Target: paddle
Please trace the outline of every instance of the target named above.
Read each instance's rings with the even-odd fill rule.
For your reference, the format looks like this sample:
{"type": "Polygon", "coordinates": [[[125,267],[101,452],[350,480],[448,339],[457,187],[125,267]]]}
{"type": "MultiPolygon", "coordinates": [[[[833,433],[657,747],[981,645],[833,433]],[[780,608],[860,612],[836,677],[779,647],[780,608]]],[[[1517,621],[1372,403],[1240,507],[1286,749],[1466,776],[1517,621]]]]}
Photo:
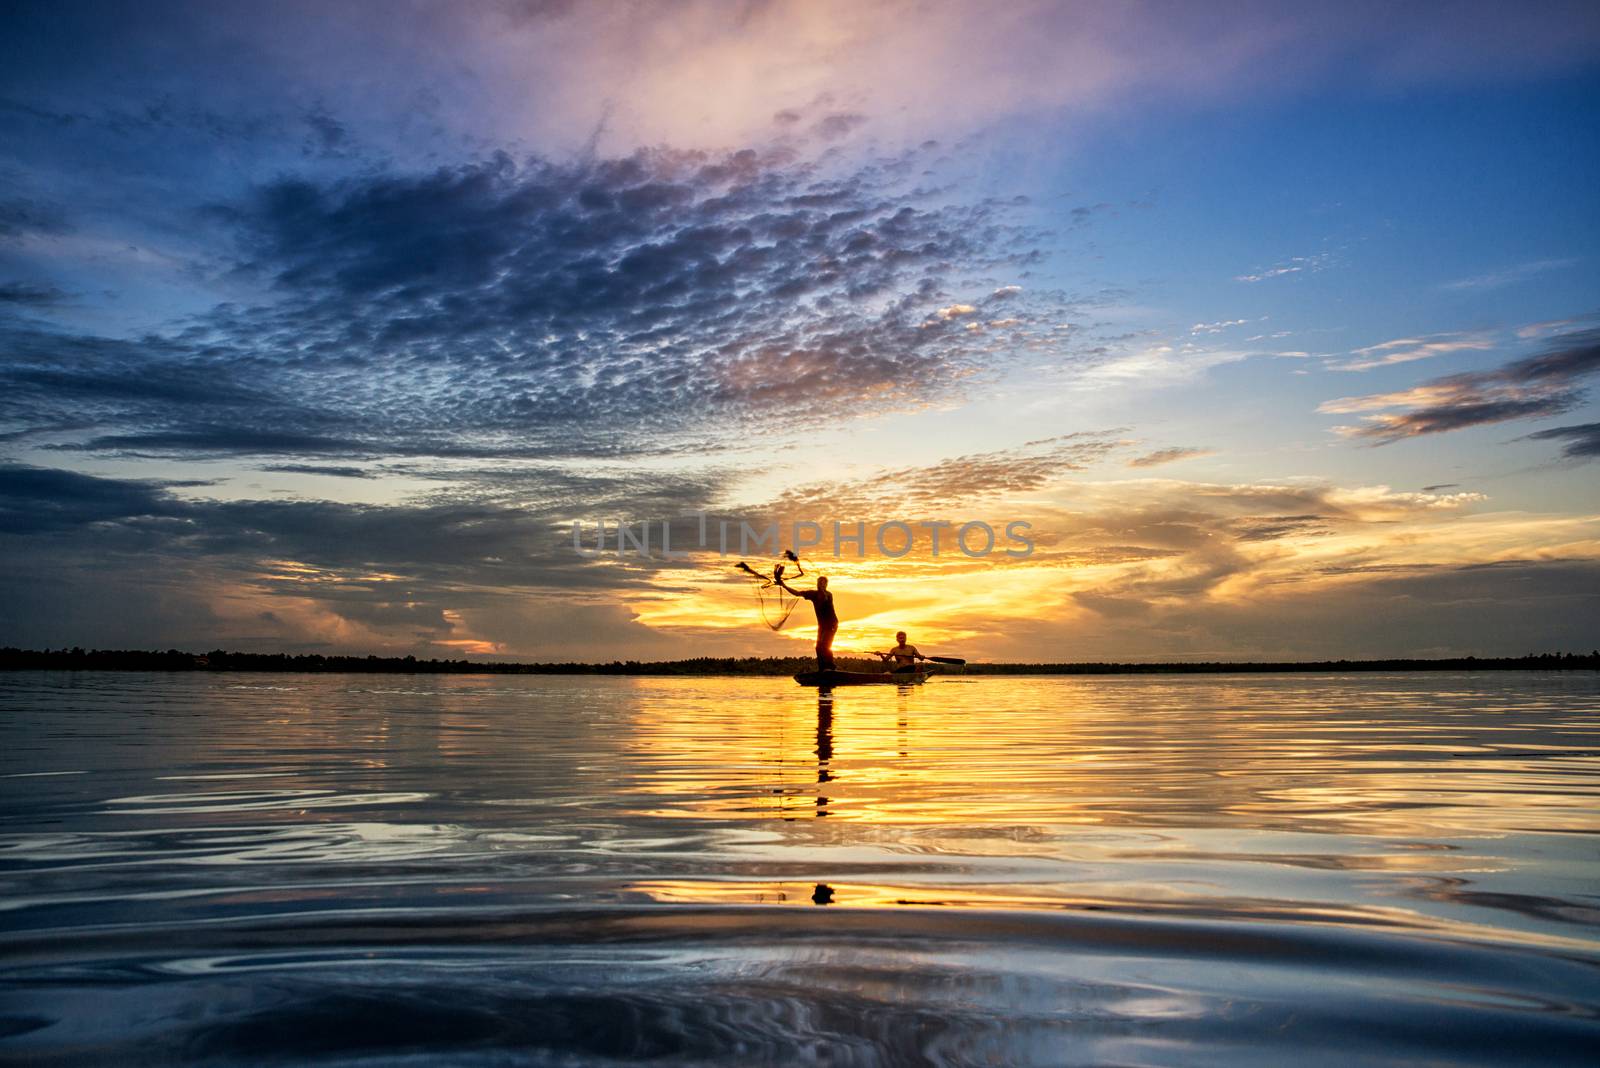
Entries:
{"type": "MultiPolygon", "coordinates": [[[[916,654],[916,659],[925,660],[933,662],[955,665],[965,665],[967,661],[960,658],[941,656],[932,656],[916,654]]],[[[875,652],[870,655],[875,655],[881,658],[886,658],[893,654],[886,652],[875,652]]]]}

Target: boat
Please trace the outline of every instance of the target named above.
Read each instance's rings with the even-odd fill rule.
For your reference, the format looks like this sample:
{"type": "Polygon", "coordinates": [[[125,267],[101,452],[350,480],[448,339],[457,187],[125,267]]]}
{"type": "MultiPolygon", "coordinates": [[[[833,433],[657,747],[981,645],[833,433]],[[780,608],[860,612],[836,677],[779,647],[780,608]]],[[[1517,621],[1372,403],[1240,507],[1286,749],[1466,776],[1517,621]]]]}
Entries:
{"type": "Polygon", "coordinates": [[[919,684],[925,681],[932,672],[927,671],[857,672],[837,670],[815,671],[797,673],[793,678],[802,686],[825,688],[841,686],[876,684],[907,685],[919,684]]]}

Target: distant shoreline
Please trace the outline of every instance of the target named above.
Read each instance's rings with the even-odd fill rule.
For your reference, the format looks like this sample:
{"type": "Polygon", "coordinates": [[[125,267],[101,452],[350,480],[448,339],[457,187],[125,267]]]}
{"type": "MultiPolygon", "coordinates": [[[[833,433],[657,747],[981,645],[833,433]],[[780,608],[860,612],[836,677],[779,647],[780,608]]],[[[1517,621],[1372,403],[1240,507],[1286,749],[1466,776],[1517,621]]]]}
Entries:
{"type": "MultiPolygon", "coordinates": [[[[0,648],[0,670],[197,671],[297,672],[308,673],[684,676],[785,676],[814,667],[813,658],[699,658],[654,662],[616,661],[609,663],[527,663],[376,657],[242,653],[217,650],[203,654],[178,651],[82,650],[30,650],[0,648]]],[[[1600,670],[1600,651],[1586,654],[1550,653],[1511,657],[1245,662],[1067,663],[975,663],[943,672],[971,675],[1082,675],[1551,670],[1600,670]]],[[[877,670],[880,662],[840,657],[839,666],[847,670],[877,670]]]]}

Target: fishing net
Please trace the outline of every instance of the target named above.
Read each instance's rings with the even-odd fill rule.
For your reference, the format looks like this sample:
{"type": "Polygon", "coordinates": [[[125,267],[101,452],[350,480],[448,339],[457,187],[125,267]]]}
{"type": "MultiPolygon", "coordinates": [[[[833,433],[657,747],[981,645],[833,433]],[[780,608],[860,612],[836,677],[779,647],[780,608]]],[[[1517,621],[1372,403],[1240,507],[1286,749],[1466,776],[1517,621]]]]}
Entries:
{"type": "MultiPolygon", "coordinates": [[[[779,579],[783,577],[785,565],[781,562],[774,565],[770,574],[764,574],[741,560],[737,566],[750,582],[760,609],[762,620],[769,629],[777,632],[786,624],[801,599],[791,594],[780,585],[779,579]]],[[[793,577],[801,577],[804,573],[796,560],[793,577]]]]}

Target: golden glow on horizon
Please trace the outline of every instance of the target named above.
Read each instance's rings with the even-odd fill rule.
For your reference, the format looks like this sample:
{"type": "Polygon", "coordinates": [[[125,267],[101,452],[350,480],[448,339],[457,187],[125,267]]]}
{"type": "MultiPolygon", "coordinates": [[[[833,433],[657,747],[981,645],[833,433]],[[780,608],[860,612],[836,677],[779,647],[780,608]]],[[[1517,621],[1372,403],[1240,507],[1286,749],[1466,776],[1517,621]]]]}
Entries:
{"type": "MultiPolygon", "coordinates": [[[[810,551],[801,588],[828,574],[843,622],[835,650],[845,656],[887,648],[899,629],[926,653],[1002,659],[1163,659],[1185,653],[1146,635],[1166,614],[1289,612],[1403,576],[1448,574],[1461,568],[1509,562],[1600,559],[1600,516],[1558,516],[1486,511],[1482,493],[1400,493],[1383,486],[1343,488],[1308,482],[1273,485],[1228,485],[1147,478],[1107,482],[1061,483],[983,506],[1000,539],[992,556],[973,560],[954,551],[930,557],[924,533],[906,558],[831,556],[831,544],[810,551]],[[1028,516],[1037,550],[1026,560],[1005,557],[1002,515],[1028,516]]],[[[419,636],[434,655],[539,659],[662,659],[677,656],[808,655],[816,632],[811,607],[802,602],[778,636],[766,631],[749,580],[734,569],[736,555],[699,554],[674,566],[611,555],[587,561],[589,568],[617,569],[617,579],[579,597],[556,590],[464,587],[461,605],[426,614],[407,576],[371,567],[333,568],[274,558],[255,571],[218,573],[209,599],[219,641],[293,634],[312,648],[346,651],[416,650],[419,636]],[[574,604],[621,612],[617,619],[669,642],[652,655],[594,636],[573,635],[570,645],[523,638],[500,622],[491,631],[474,603],[508,594],[525,604],[531,619],[574,604]],[[380,613],[340,615],[336,591],[373,595],[394,590],[380,613]]],[[[1259,657],[1259,650],[1241,647],[1233,656],[1259,657]]],[[[863,515],[870,536],[878,521],[863,515]]]]}
{"type": "MultiPolygon", "coordinates": [[[[1069,638],[1075,629],[1102,630],[1128,626],[1092,608],[1096,598],[1114,598],[1126,613],[1201,607],[1241,609],[1359,587],[1395,575],[1518,560],[1600,559],[1600,517],[1510,513],[1460,514],[1486,500],[1480,493],[1397,493],[1384,486],[1309,491],[1305,486],[1238,487],[1138,480],[1073,486],[1068,500],[1029,502],[1040,547],[1029,559],[969,559],[957,553],[931,558],[925,549],[900,559],[817,556],[806,561],[808,576],[796,582],[803,589],[827,573],[843,621],[835,649],[846,652],[884,648],[902,628],[928,653],[947,643],[970,643],[977,656],[998,627],[1051,624],[1069,638]],[[1270,526],[1277,521],[1284,528],[1252,540],[1252,525],[1270,526]],[[1174,541],[1171,528],[1180,523],[1189,542],[1174,541]]],[[[630,598],[629,607],[646,627],[685,633],[762,628],[749,581],[733,569],[734,559],[700,556],[697,570],[660,573],[658,591],[630,598]]],[[[810,607],[801,603],[782,632],[803,656],[816,634],[810,607]]],[[[1042,648],[1035,658],[1050,659],[1053,651],[1042,648]]]]}

